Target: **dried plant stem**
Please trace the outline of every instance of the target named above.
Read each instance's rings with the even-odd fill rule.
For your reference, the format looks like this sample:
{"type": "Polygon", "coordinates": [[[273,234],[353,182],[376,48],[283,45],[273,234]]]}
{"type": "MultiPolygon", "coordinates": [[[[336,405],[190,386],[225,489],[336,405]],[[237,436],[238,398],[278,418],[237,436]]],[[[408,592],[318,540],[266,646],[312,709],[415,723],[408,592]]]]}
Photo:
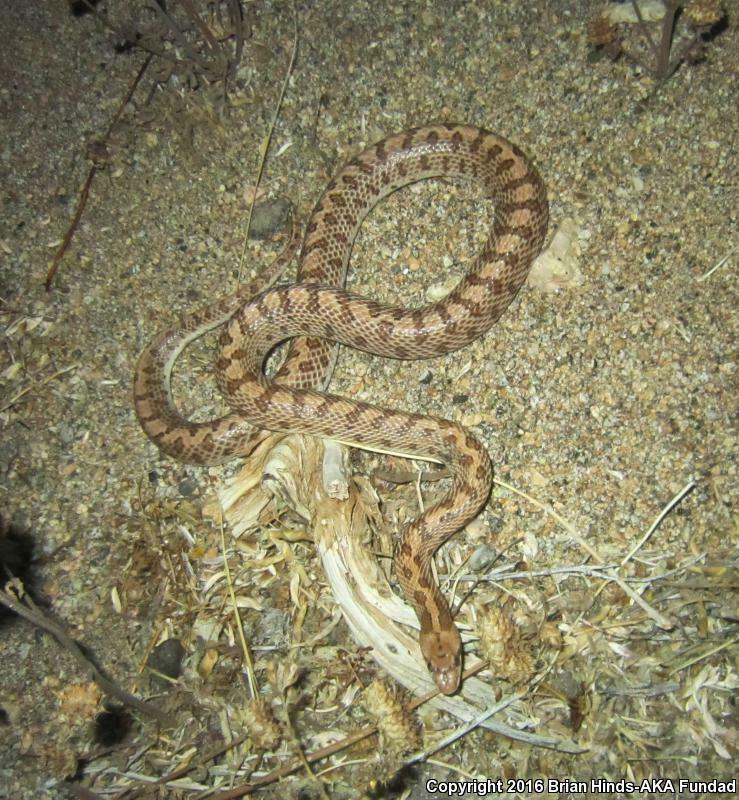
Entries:
{"type": "Polygon", "coordinates": [[[496,478],[494,483],[524,498],[548,514],[554,519],[569,533],[573,540],[579,544],[590,556],[600,564],[603,564],[604,560],[598,553],[579,533],[571,524],[548,505],[542,502],[511,485],[496,478]]]}
{"type": "Polygon", "coordinates": [[[648,616],[663,630],[671,630],[675,627],[675,623],[670,619],[666,617],[642,598],[641,594],[633,589],[620,577],[613,574],[611,578],[627,596],[643,609],[648,616]]]}
{"type": "MultiPolygon", "coordinates": [[[[674,28],[675,16],[678,8],[678,4],[677,0],[672,0],[669,2],[665,3],[665,13],[662,23],[662,29],[659,49],[657,50],[656,74],[659,79],[666,79],[671,74],[670,65],[670,53],[674,28]]],[[[635,0],[631,1],[635,4],[635,0]]]]}
{"type": "Polygon", "coordinates": [[[413,756],[406,761],[404,765],[408,766],[418,762],[427,760],[428,757],[452,744],[479,726],[492,715],[501,711],[526,696],[527,692],[520,692],[506,697],[502,700],[486,709],[482,712],[474,719],[460,727],[431,747],[413,756]]]}
{"type": "MultiPolygon", "coordinates": [[[[530,580],[537,577],[551,577],[561,575],[586,575],[597,579],[612,580],[612,576],[608,575],[605,571],[617,568],[620,564],[613,563],[594,566],[584,565],[572,565],[527,571],[509,572],[513,565],[508,565],[501,567],[482,576],[472,575],[461,575],[457,580],[461,582],[480,581],[494,582],[498,583],[509,580],[530,580]]],[[[662,581],[683,571],[703,559],[705,554],[700,554],[689,559],[678,567],[658,575],[643,578],[634,576],[625,578],[628,583],[652,583],[656,581],[662,581]]],[[[667,585],[672,585],[668,581],[667,585]]],[[[681,586],[686,584],[681,582],[681,586]]]]}
{"type": "Polygon", "coordinates": [[[674,19],[678,3],[674,0],[670,0],[666,3],[662,26],[662,34],[659,44],[655,42],[643,17],[637,0],[631,0],[639,25],[641,33],[653,51],[656,65],[654,69],[648,69],[658,77],[662,75],[668,64],[674,24],[674,19]]]}
{"type": "Polygon", "coordinates": [[[680,685],[675,682],[667,682],[669,683],[647,684],[635,686],[611,687],[607,686],[598,689],[599,693],[609,697],[654,697],[674,692],[678,690],[680,685]]]}
{"type": "Polygon", "coordinates": [[[702,275],[697,278],[698,282],[704,281],[720,268],[728,261],[730,256],[727,255],[722,258],[710,269],[702,275]]]}
{"type": "Polygon", "coordinates": [[[234,615],[235,623],[238,633],[245,664],[251,699],[254,700],[258,697],[258,693],[254,668],[251,652],[244,633],[243,626],[237,603],[229,566],[226,546],[223,519],[221,515],[220,526],[220,533],[221,551],[223,555],[225,578],[229,593],[234,615]]]}
{"type": "Polygon", "coordinates": [[[709,649],[696,656],[681,662],[672,669],[668,674],[671,677],[677,673],[691,666],[696,663],[709,657],[720,651],[725,649],[738,642],[739,642],[739,637],[733,637],[716,646],[709,649]]]}
{"type": "Polygon", "coordinates": [[[230,18],[234,27],[235,43],[234,53],[232,63],[237,66],[240,63],[243,51],[245,38],[244,21],[244,14],[239,0],[227,0],[231,10],[230,18]]]}
{"type": "MultiPolygon", "coordinates": [[[[62,242],[55,254],[45,280],[45,288],[47,292],[50,290],[60,264],[70,244],[78,226],[86,205],[93,179],[101,167],[94,163],[90,169],[80,194],[75,214],[69,226],[62,242]]],[[[126,95],[120,104],[101,142],[106,144],[125,107],[132,97],[154,55],[149,53],[141,66],[126,95]]]]}
{"type": "Polygon", "coordinates": [[[58,377],[77,368],[79,364],[74,364],[57,371],[38,384],[31,385],[26,387],[17,393],[7,401],[0,406],[0,412],[1,412],[11,407],[21,398],[35,388],[46,385],[58,377]]]}
{"type": "MultiPolygon", "coordinates": [[[[606,580],[596,591],[593,600],[594,601],[604,589],[609,580],[615,582],[629,598],[642,608],[649,617],[660,627],[666,630],[671,630],[674,626],[674,622],[663,615],[650,605],[613,570],[609,574],[601,576],[606,580]]],[[[543,503],[510,485],[495,478],[495,483],[523,497],[546,512],[561,524],[570,534],[573,539],[593,558],[602,566],[604,559],[586,541],[567,520],[562,517],[549,506],[543,503]]],[[[653,527],[657,526],[663,517],[687,491],[685,489],[664,511],[658,518],[653,527]]],[[[651,530],[642,540],[646,541],[651,534],[651,530]]],[[[624,564],[628,561],[628,557],[621,563],[624,564]]],[[[582,613],[578,619],[582,618],[582,613]]]]}
{"type": "Polygon", "coordinates": [[[254,185],[254,189],[250,205],[248,210],[243,243],[240,257],[237,282],[241,285],[243,278],[243,270],[250,229],[259,186],[263,175],[268,151],[290,78],[292,74],[296,58],[298,42],[297,12],[293,4],[293,41],[290,59],[282,85],[280,93],[268,131],[260,146],[260,158],[254,185]]]}
{"type": "Polygon", "coordinates": [[[575,565],[528,571],[507,572],[514,565],[508,565],[481,576],[467,575],[461,576],[457,579],[462,582],[475,581],[483,581],[496,583],[511,580],[524,580],[539,577],[552,577],[558,575],[586,575],[593,578],[610,579],[603,571],[614,568],[617,564],[605,564],[596,566],[582,565],[575,565]]]}
{"type": "Polygon", "coordinates": [[[665,0],[660,40],[655,42],[644,19],[639,6],[638,0],[631,0],[637,19],[640,31],[653,53],[654,67],[642,62],[630,53],[627,55],[654,76],[657,80],[665,81],[673,74],[692,49],[696,47],[701,41],[700,33],[696,32],[689,42],[670,60],[676,15],[680,5],[679,0],[665,0]]]}
{"type": "Polygon", "coordinates": [[[85,655],[82,650],[61,625],[44,614],[27,594],[21,599],[22,584],[16,578],[7,585],[19,587],[17,595],[6,589],[0,591],[0,603],[41,629],[52,635],[63,648],[73,656],[84,672],[88,673],[103,693],[112,697],[126,706],[155,719],[170,728],[174,723],[170,716],[152,704],[126,691],[104,675],[100,671],[85,655]]]}
{"type": "Polygon", "coordinates": [[[92,182],[99,168],[95,163],[90,168],[82,188],[74,216],[67,230],[60,246],[55,253],[52,263],[47,273],[45,281],[45,288],[47,292],[50,291],[52,283],[55,277],[61,262],[67,250],[76,231],[85,208],[88,198],[92,182]]]}
{"type": "Polygon", "coordinates": [[[649,539],[666,515],[691,491],[695,488],[695,482],[691,480],[667,503],[643,537],[638,541],[621,562],[621,566],[624,566],[641,548],[649,539]]]}

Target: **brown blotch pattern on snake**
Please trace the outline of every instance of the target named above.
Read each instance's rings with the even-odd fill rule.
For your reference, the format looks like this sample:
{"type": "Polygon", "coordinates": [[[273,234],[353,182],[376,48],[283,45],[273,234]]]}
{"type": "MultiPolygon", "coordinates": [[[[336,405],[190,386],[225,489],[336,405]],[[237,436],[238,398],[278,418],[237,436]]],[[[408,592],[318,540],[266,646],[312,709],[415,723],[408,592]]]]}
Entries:
{"type": "MultiPolygon", "coordinates": [[[[193,463],[218,463],[249,452],[259,430],[295,431],[442,462],[453,476],[448,494],[402,530],[395,557],[396,575],[421,624],[420,642],[423,655],[440,690],[449,695],[458,689],[462,666],[462,644],[447,603],[432,575],[432,557],[439,546],[474,517],[487,501],[492,481],[492,468],[484,447],[462,427],[444,420],[392,411],[320,392],[329,381],[338,343],[390,358],[417,359],[454,352],[485,333],[498,320],[518,292],[542,246],[549,218],[545,188],[534,167],[518,147],[496,134],[471,126],[446,123],[413,129],[388,137],[351,160],[330,184],[317,204],[306,229],[296,286],[276,288],[250,302],[249,297],[264,288],[253,284],[182,319],[179,324],[155,337],[139,358],[134,378],[134,403],[143,431],[169,456],[193,463]],[[437,176],[457,176],[476,183],[495,200],[494,217],[486,244],[469,272],[446,298],[418,310],[383,305],[343,290],[352,243],[365,216],[382,197],[411,182],[437,176]],[[171,367],[183,348],[196,337],[228,321],[216,369],[218,383],[233,411],[225,417],[200,423],[190,423],[175,407],[170,387],[171,367]],[[284,340],[291,339],[285,362],[272,379],[262,371],[268,352],[284,340]]],[[[268,284],[274,278],[275,266],[270,269],[268,284]]]]}

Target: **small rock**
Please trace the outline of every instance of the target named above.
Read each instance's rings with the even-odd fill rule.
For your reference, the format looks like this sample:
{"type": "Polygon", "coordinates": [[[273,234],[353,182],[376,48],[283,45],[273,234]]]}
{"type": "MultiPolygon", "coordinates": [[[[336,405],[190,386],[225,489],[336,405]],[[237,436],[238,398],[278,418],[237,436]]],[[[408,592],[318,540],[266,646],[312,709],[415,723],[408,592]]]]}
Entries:
{"type": "Polygon", "coordinates": [[[468,562],[468,566],[472,572],[482,572],[488,569],[496,559],[498,555],[497,551],[489,545],[483,544],[477,548],[472,554],[468,562]]]}
{"type": "Polygon", "coordinates": [[[196,481],[189,477],[187,477],[180,481],[178,485],[179,493],[184,497],[188,497],[192,495],[196,492],[198,485],[196,481]]]}
{"type": "Polygon", "coordinates": [[[278,197],[260,203],[254,208],[250,229],[250,234],[252,238],[264,240],[270,238],[277,233],[285,229],[291,212],[291,204],[284,198],[278,197]]]}
{"type": "Polygon", "coordinates": [[[178,678],[181,673],[182,663],[185,654],[185,650],[181,642],[175,638],[165,640],[155,647],[147,660],[147,666],[151,669],[168,677],[174,679],[178,678]]]}

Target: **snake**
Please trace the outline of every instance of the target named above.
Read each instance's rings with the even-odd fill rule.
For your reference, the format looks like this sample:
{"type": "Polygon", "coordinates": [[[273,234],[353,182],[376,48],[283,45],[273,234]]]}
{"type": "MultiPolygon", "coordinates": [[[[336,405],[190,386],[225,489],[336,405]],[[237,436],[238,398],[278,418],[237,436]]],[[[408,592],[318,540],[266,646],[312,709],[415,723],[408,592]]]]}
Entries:
{"type": "Polygon", "coordinates": [[[399,585],[418,617],[420,651],[440,692],[454,695],[461,683],[464,648],[449,605],[433,573],[433,556],[442,544],[472,520],[486,506],[492,486],[492,465],[486,449],[466,427],[446,419],[392,409],[326,392],[339,345],[398,360],[422,359],[454,352],[484,335],[506,310],[518,292],[543,244],[549,219],[545,185],[531,161],[517,145],[490,131],[467,124],[440,123],[414,128],[387,137],[350,159],[322,193],[305,227],[296,282],[274,286],[283,265],[273,265],[261,279],[243,284],[238,290],[188,315],[153,339],[140,355],[134,374],[134,407],[144,433],[168,456],[193,464],[216,464],[250,454],[256,438],[266,431],[306,434],[362,448],[445,464],[450,477],[449,488],[439,501],[402,526],[394,548],[394,569],[399,585]],[[478,185],[494,201],[493,217],[484,246],[458,284],[441,300],[416,309],[378,302],[343,288],[354,239],[366,215],[383,197],[410,183],[431,178],[460,178],[478,185]],[[202,422],[189,421],[176,407],[171,388],[171,369],[183,349],[193,340],[222,325],[215,368],[216,381],[230,409],[225,416],[202,422]],[[284,362],[271,377],[266,374],[265,362],[276,346],[289,341],[284,362]]]}

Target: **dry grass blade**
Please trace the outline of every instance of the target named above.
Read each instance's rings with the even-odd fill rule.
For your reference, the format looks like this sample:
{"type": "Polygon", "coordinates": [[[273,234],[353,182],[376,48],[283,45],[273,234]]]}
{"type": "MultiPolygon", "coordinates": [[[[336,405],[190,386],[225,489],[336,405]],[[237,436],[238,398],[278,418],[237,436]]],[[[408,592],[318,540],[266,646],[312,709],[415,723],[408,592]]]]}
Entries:
{"type": "Polygon", "coordinates": [[[0,412],[12,407],[25,395],[49,383],[59,377],[73,370],[77,369],[78,364],[74,364],[57,371],[37,384],[25,387],[0,405],[0,412]]]}
{"type": "Polygon", "coordinates": [[[547,504],[543,503],[532,496],[518,489],[512,485],[495,478],[494,483],[524,498],[531,503],[542,510],[554,519],[569,533],[573,540],[593,558],[599,563],[602,564],[604,560],[599,554],[584,538],[575,528],[573,525],[559,514],[547,504]]]}
{"type": "Polygon", "coordinates": [[[691,480],[674,496],[662,510],[653,523],[644,535],[634,546],[623,559],[620,566],[625,566],[650,538],[661,522],[674,507],[690,492],[695,488],[695,482],[691,480]]]}
{"type": "Polygon", "coordinates": [[[409,765],[422,761],[426,761],[431,755],[444,749],[466,735],[473,730],[481,726],[494,714],[498,713],[517,701],[524,697],[524,693],[507,697],[499,702],[486,709],[468,723],[462,726],[443,738],[431,748],[427,749],[407,760],[406,764],[409,765]]]}
{"type": "Polygon", "coordinates": [[[722,267],[729,261],[730,255],[727,255],[722,258],[710,269],[702,275],[696,279],[700,282],[705,280],[708,278],[715,272],[722,267]]]}
{"type": "Polygon", "coordinates": [[[247,676],[251,699],[254,700],[258,697],[258,691],[251,652],[246,639],[241,618],[238,607],[229,565],[225,539],[223,520],[221,515],[220,524],[220,539],[225,575],[234,618],[238,633],[246,668],[247,676]]]}
{"type": "MultiPolygon", "coordinates": [[[[506,483],[495,479],[495,483],[525,498],[554,518],[567,530],[570,535],[589,555],[602,564],[604,560],[587,542],[577,531],[574,526],[546,504],[506,483]]],[[[614,569],[603,577],[616,583],[625,594],[645,611],[661,629],[670,630],[675,626],[674,621],[663,614],[644,600],[640,593],[631,588],[626,582],[614,569]]],[[[691,480],[667,505],[663,510],[645,535],[630,554],[623,559],[621,566],[627,563],[633,555],[649,538],[667,513],[695,486],[691,480]]],[[[595,598],[599,595],[606,585],[604,582],[596,592],[595,598]]]]}

